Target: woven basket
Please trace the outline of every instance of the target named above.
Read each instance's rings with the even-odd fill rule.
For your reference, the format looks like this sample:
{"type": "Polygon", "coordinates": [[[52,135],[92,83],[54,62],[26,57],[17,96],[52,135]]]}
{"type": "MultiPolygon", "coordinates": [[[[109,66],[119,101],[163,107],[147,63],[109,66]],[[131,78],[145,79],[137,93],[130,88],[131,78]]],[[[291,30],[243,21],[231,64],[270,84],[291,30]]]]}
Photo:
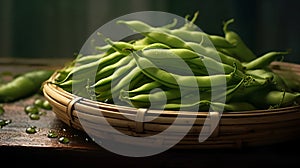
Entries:
{"type": "MultiPolygon", "coordinates": [[[[237,148],[266,145],[289,141],[300,137],[300,105],[290,107],[266,110],[260,110],[236,112],[224,112],[220,117],[218,112],[180,112],[181,116],[174,135],[183,130],[190,124],[192,119],[193,125],[189,132],[172,148],[237,148]],[[198,140],[201,129],[207,129],[211,134],[205,141],[200,143],[198,140]],[[221,117],[216,127],[212,130],[210,124],[204,124],[205,120],[209,121],[221,117]]],[[[131,136],[142,137],[154,135],[163,131],[171,125],[178,115],[178,111],[164,111],[162,115],[157,116],[158,111],[143,109],[138,109],[99,102],[79,97],[68,92],[46,81],[43,87],[43,91],[46,98],[51,104],[54,112],[59,119],[73,128],[83,131],[88,128],[90,133],[96,135],[100,138],[108,140],[112,139],[130,145],[135,145],[150,146],[154,143],[144,142],[138,143],[126,140],[123,136],[118,137],[118,135],[105,128],[104,120],[117,130],[123,133],[131,136]],[[81,121],[85,121],[85,127],[81,126],[81,121]],[[98,127],[103,121],[103,126],[98,127]]],[[[156,144],[165,145],[172,144],[175,138],[171,134],[158,141],[153,139],[156,144]]],[[[55,74],[48,80],[50,81],[55,78],[55,74]]]]}

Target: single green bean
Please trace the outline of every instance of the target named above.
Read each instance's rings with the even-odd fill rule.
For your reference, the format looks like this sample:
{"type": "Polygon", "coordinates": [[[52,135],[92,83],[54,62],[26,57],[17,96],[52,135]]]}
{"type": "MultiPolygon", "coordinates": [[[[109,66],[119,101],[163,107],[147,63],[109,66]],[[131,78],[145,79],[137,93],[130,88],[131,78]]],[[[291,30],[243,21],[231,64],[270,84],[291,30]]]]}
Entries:
{"type": "MultiPolygon", "coordinates": [[[[198,69],[207,69],[207,71],[211,74],[221,74],[223,73],[228,74],[234,71],[236,67],[234,67],[230,65],[225,64],[215,61],[215,60],[208,57],[204,57],[200,59],[199,58],[191,59],[192,60],[187,60],[187,62],[189,65],[192,64],[196,65],[200,68],[198,69]]],[[[237,69],[236,72],[240,74],[241,75],[244,73],[237,69]]]]}
{"type": "Polygon", "coordinates": [[[146,23],[139,20],[126,20],[128,21],[123,20],[119,20],[115,23],[119,24],[123,24],[125,25],[134,31],[138,33],[141,33],[153,31],[154,28],[151,26],[147,24],[146,23]]]}
{"type": "Polygon", "coordinates": [[[178,37],[174,35],[166,33],[167,32],[156,32],[152,31],[154,32],[150,32],[142,33],[146,36],[154,40],[155,41],[165,44],[173,48],[182,48],[191,49],[190,46],[187,45],[185,41],[178,37]]]}
{"type": "Polygon", "coordinates": [[[172,73],[180,75],[192,75],[199,76],[208,75],[208,73],[206,67],[203,66],[201,67],[195,64],[191,63],[182,62],[181,60],[171,59],[164,59],[166,60],[160,59],[151,59],[151,61],[153,64],[161,69],[166,71],[172,73]]]}
{"type": "Polygon", "coordinates": [[[142,47],[147,46],[156,42],[154,41],[148,37],[144,37],[144,38],[136,40],[133,44],[135,46],[144,46],[142,47]]]}
{"type": "Polygon", "coordinates": [[[120,93],[122,95],[129,95],[129,96],[145,93],[161,86],[162,86],[162,84],[156,81],[151,81],[153,82],[149,82],[144,84],[139,87],[132,90],[121,90],[120,93]]]}
{"type": "Polygon", "coordinates": [[[126,55],[130,54],[130,50],[133,50],[134,48],[133,44],[127,42],[121,41],[113,41],[109,38],[105,38],[105,42],[106,42],[110,45],[117,51],[125,55],[126,55]]]}
{"type": "Polygon", "coordinates": [[[72,87],[73,84],[78,84],[84,82],[86,82],[86,80],[82,78],[80,79],[71,79],[58,84],[57,85],[62,88],[72,87]]]}
{"type": "Polygon", "coordinates": [[[256,105],[261,108],[268,108],[271,106],[276,107],[274,106],[281,107],[285,107],[294,105],[295,103],[299,103],[300,99],[300,93],[296,92],[292,92],[273,90],[266,90],[268,89],[257,92],[253,92],[249,98],[249,101],[255,105],[256,105]]]}
{"type": "Polygon", "coordinates": [[[158,42],[154,43],[151,44],[147,45],[146,45],[142,48],[137,48],[136,50],[140,49],[144,50],[153,49],[171,49],[171,47],[167,45],[162,43],[156,43],[158,42]]]}
{"type": "Polygon", "coordinates": [[[171,58],[178,59],[187,60],[195,58],[203,58],[204,56],[191,50],[183,48],[174,48],[166,49],[154,48],[156,49],[151,49],[143,50],[142,53],[143,57],[145,57],[151,59],[173,59],[171,58]]]}
{"type": "Polygon", "coordinates": [[[186,30],[193,31],[197,29],[197,27],[194,23],[196,20],[198,16],[199,12],[200,11],[196,11],[194,14],[194,15],[191,21],[188,20],[189,16],[190,15],[186,15],[185,20],[185,24],[181,27],[178,29],[182,30],[186,30]]]}
{"type": "Polygon", "coordinates": [[[161,26],[160,27],[160,28],[165,29],[171,29],[175,27],[177,25],[178,21],[176,18],[173,18],[173,21],[171,23],[161,26]]]}
{"type": "Polygon", "coordinates": [[[33,95],[34,93],[38,93],[38,92],[42,87],[43,83],[54,73],[54,70],[36,70],[32,71],[21,74],[15,78],[11,81],[7,83],[0,85],[0,103],[5,102],[12,102],[33,95]]]}
{"type": "Polygon", "coordinates": [[[133,96],[132,97],[127,95],[121,94],[121,99],[128,102],[133,102],[131,101],[138,102],[147,102],[150,104],[154,102],[160,102],[164,100],[170,100],[180,98],[182,95],[179,89],[172,89],[164,90],[158,89],[160,90],[153,93],[146,93],[140,94],[133,96]]]}
{"type": "Polygon", "coordinates": [[[103,52],[103,54],[108,55],[116,51],[110,44],[107,44],[103,46],[96,46],[95,49],[96,50],[100,52],[103,52]]]}
{"type": "Polygon", "coordinates": [[[90,55],[82,56],[78,58],[75,59],[75,63],[77,66],[80,65],[86,64],[97,61],[98,60],[106,56],[108,54],[106,53],[100,53],[102,54],[98,54],[90,55]]]}
{"type": "Polygon", "coordinates": [[[257,110],[257,107],[256,107],[252,104],[248,102],[233,102],[225,103],[215,102],[211,102],[210,104],[213,110],[219,112],[223,111],[226,112],[235,112],[248,111],[257,110]]]}
{"type": "Polygon", "coordinates": [[[206,100],[201,100],[195,103],[189,104],[174,103],[170,103],[163,105],[162,109],[169,110],[186,110],[193,111],[191,110],[195,111],[193,110],[202,111],[207,111],[209,110],[210,102],[211,101],[206,100]]]}
{"type": "Polygon", "coordinates": [[[257,78],[267,79],[271,81],[274,79],[276,74],[274,72],[266,70],[267,69],[256,69],[254,70],[247,70],[246,69],[245,74],[253,76],[257,78]]]}
{"type": "Polygon", "coordinates": [[[282,58],[284,54],[285,55],[290,53],[288,52],[269,52],[249,62],[244,62],[242,63],[245,68],[245,69],[249,70],[258,69],[266,68],[271,62],[276,61],[279,57],[282,58]]]}
{"type": "Polygon", "coordinates": [[[248,47],[237,33],[233,31],[228,30],[228,26],[229,24],[234,22],[234,19],[230,19],[224,23],[223,30],[223,31],[225,34],[225,39],[235,46],[234,48],[227,48],[224,50],[230,51],[228,52],[233,53],[232,56],[234,56],[243,62],[248,62],[253,60],[257,57],[256,56],[248,47]]]}

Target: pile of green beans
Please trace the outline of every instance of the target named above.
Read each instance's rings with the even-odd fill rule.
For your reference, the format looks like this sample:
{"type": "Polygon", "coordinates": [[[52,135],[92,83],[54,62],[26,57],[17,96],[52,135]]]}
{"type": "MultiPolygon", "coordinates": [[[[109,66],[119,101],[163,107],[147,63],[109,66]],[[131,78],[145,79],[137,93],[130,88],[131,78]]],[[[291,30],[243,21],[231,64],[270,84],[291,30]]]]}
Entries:
{"type": "Polygon", "coordinates": [[[57,71],[58,75],[53,83],[67,91],[94,100],[112,104],[117,101],[123,105],[139,108],[153,108],[169,110],[193,109],[197,106],[198,111],[208,111],[210,106],[213,110],[238,111],[275,108],[297,105],[300,100],[300,93],[294,92],[286,86],[283,80],[276,74],[271,71],[268,67],[271,62],[282,58],[290,52],[278,52],[272,51],[259,56],[253,52],[236,32],[229,30],[229,24],[233,23],[233,19],[224,22],[223,29],[224,35],[209,34],[196,29],[194,23],[198,14],[195,13],[194,18],[181,27],[175,28],[177,21],[157,28],[139,20],[120,20],[116,23],[125,25],[133,31],[143,36],[130,41],[114,41],[98,32],[98,34],[107,44],[94,47],[99,53],[92,55],[78,55],[71,64],[57,71]],[[84,87],[79,90],[72,89],[75,85],[84,87]],[[216,90],[220,90],[220,94],[212,96],[216,90]],[[95,73],[94,78],[88,77],[90,73],[95,73]]]}

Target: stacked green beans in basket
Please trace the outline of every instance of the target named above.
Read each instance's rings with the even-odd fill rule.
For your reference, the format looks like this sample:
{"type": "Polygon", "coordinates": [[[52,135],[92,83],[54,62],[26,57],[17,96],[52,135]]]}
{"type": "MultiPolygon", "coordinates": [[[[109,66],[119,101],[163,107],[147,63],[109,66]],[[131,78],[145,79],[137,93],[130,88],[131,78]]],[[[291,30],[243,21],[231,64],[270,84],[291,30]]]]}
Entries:
{"type": "Polygon", "coordinates": [[[139,35],[138,37],[129,41],[114,41],[108,37],[103,37],[99,31],[99,35],[107,44],[95,47],[100,53],[92,55],[78,55],[72,63],[57,71],[57,75],[53,83],[63,89],[76,95],[86,95],[84,97],[97,101],[108,103],[122,102],[122,105],[140,108],[155,108],[167,110],[194,109],[196,106],[198,111],[207,111],[211,108],[215,110],[223,109],[230,112],[239,111],[276,108],[298,105],[300,97],[300,93],[292,88],[287,87],[285,80],[270,70],[268,65],[273,61],[280,61],[289,51],[271,51],[258,56],[251,51],[236,32],[229,29],[229,25],[234,22],[233,18],[223,23],[224,36],[220,35],[212,35],[198,30],[193,23],[197,16],[197,12],[192,21],[187,21],[183,26],[175,28],[176,22],[165,26],[155,27],[139,20],[118,20],[117,24],[127,27],[139,35]],[[224,93],[212,96],[212,90],[224,87],[224,93]],[[83,88],[78,90],[73,88],[77,84],[83,88]],[[87,78],[91,72],[95,74],[92,78],[87,78]]]}

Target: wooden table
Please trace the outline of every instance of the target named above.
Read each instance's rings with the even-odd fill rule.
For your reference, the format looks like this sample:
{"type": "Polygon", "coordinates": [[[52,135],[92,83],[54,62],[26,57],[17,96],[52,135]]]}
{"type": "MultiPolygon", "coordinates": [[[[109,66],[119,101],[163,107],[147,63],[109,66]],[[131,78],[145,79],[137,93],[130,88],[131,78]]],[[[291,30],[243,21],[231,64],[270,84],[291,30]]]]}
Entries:
{"type": "MultiPolygon", "coordinates": [[[[86,133],[71,128],[58,119],[51,110],[43,111],[46,113],[38,120],[32,120],[24,111],[24,107],[33,103],[36,98],[43,98],[42,95],[37,94],[28,98],[11,103],[4,103],[5,114],[0,115],[0,119],[11,119],[11,123],[0,128],[0,163],[6,162],[10,165],[25,165],[34,166],[37,161],[48,165],[59,166],[83,166],[116,167],[116,166],[123,167],[215,167],[219,166],[226,167],[249,167],[282,166],[297,165],[300,158],[299,148],[300,150],[299,140],[296,139],[292,141],[273,145],[239,149],[192,149],[187,150],[183,149],[171,149],[159,154],[153,156],[137,158],[133,158],[119,155],[108,151],[92,141],[86,133]],[[59,136],[64,136],[70,139],[70,142],[66,144],[60,143],[57,138],[50,138],[47,136],[49,131],[57,132],[59,136]],[[36,126],[38,131],[34,134],[27,134],[25,129],[31,126],[36,126]]],[[[0,72],[13,70],[16,73],[38,68],[56,68],[61,67],[66,60],[61,61],[57,64],[41,64],[30,61],[11,60],[0,60],[0,72]]],[[[58,61],[49,61],[53,63],[58,61]]]]}

